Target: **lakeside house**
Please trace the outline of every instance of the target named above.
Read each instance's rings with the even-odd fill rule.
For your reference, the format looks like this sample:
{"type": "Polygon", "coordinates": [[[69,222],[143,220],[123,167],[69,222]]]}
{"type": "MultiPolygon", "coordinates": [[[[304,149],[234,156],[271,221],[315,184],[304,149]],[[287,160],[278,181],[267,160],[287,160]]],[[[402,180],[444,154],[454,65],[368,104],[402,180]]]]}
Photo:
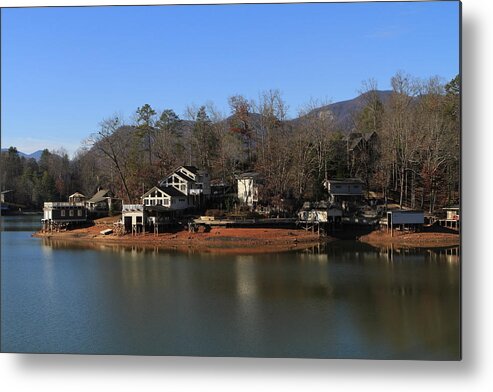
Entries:
{"type": "Polygon", "coordinates": [[[98,189],[98,191],[89,199],[85,201],[87,207],[89,212],[92,216],[99,217],[108,216],[114,211],[119,211],[121,207],[121,199],[115,198],[110,190],[106,189],[98,189]]]}
{"type": "Polygon", "coordinates": [[[42,222],[43,230],[56,230],[68,227],[71,225],[85,223],[88,217],[88,210],[84,202],[72,202],[45,202],[43,209],[43,217],[42,222]]]}
{"type": "Polygon", "coordinates": [[[209,173],[205,170],[201,170],[194,166],[180,166],[159,182],[159,185],[162,189],[172,187],[181,192],[182,196],[185,195],[188,207],[200,207],[208,200],[211,194],[211,190],[209,173]]]}
{"type": "Polygon", "coordinates": [[[329,201],[331,204],[336,203],[342,203],[343,209],[347,209],[344,207],[349,203],[358,202],[363,199],[364,183],[360,179],[356,178],[346,178],[344,179],[328,179],[324,181],[324,186],[327,190],[329,195],[329,201]]]}
{"type": "Polygon", "coordinates": [[[458,205],[452,205],[454,206],[446,207],[442,208],[442,209],[446,214],[445,219],[439,219],[438,223],[442,226],[458,230],[460,227],[460,206],[458,205]]]}
{"type": "Polygon", "coordinates": [[[240,202],[241,203],[251,208],[255,207],[259,200],[259,192],[260,174],[256,172],[246,172],[236,176],[237,182],[237,195],[240,202]]]}

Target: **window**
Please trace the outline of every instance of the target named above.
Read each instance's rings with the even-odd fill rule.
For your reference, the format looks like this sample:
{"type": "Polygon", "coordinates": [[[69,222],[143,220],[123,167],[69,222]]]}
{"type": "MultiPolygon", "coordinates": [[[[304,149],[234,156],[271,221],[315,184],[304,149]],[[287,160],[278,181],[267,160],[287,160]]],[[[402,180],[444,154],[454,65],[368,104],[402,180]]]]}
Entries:
{"type": "Polygon", "coordinates": [[[145,201],[145,205],[148,206],[149,206],[149,199],[146,198],[145,201]]]}
{"type": "Polygon", "coordinates": [[[180,185],[180,189],[181,191],[185,191],[186,188],[185,185],[180,185]]]}
{"type": "Polygon", "coordinates": [[[82,217],[82,210],[80,209],[78,210],[77,211],[77,215],[80,217],[82,217]]]}
{"type": "Polygon", "coordinates": [[[74,216],[74,210],[70,209],[72,210],[69,210],[69,214],[71,218],[72,217],[74,216]]]}
{"type": "Polygon", "coordinates": [[[61,217],[65,217],[66,215],[66,211],[65,210],[61,210],[61,217]]]}
{"type": "Polygon", "coordinates": [[[178,200],[181,202],[185,202],[185,199],[181,198],[178,200]]]}
{"type": "Polygon", "coordinates": [[[162,199],[158,199],[156,203],[158,205],[162,205],[162,199]]]}
{"type": "Polygon", "coordinates": [[[164,199],[164,205],[168,206],[170,204],[170,200],[168,199],[164,199]]]}
{"type": "Polygon", "coordinates": [[[155,200],[151,200],[151,206],[154,206],[155,204],[155,200]]]}

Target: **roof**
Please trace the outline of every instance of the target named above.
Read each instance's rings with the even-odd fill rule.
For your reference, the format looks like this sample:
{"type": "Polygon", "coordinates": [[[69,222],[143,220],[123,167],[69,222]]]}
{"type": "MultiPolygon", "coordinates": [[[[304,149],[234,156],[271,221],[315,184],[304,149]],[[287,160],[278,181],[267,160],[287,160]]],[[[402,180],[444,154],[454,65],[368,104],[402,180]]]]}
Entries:
{"type": "Polygon", "coordinates": [[[460,206],[458,205],[452,205],[452,206],[441,208],[444,210],[460,210],[460,206]]]}
{"type": "Polygon", "coordinates": [[[188,176],[187,175],[180,172],[174,172],[169,176],[176,175],[189,182],[197,182],[194,179],[188,176]]]}
{"type": "Polygon", "coordinates": [[[422,210],[408,210],[400,209],[396,209],[394,210],[389,210],[386,212],[391,213],[424,213],[424,211],[422,210]]]}
{"type": "Polygon", "coordinates": [[[88,200],[88,202],[93,203],[97,203],[105,200],[109,197],[108,193],[109,191],[108,189],[104,189],[99,191],[88,200]]]}
{"type": "Polygon", "coordinates": [[[74,197],[85,197],[85,195],[83,195],[83,194],[79,192],[75,192],[75,193],[69,196],[69,198],[74,197]]]}
{"type": "Polygon", "coordinates": [[[197,174],[199,170],[197,167],[189,165],[187,166],[183,165],[185,166],[181,166],[177,169],[175,170],[178,170],[182,167],[191,172],[194,174],[197,174]]]}
{"type": "Polygon", "coordinates": [[[168,186],[166,187],[160,188],[161,190],[169,196],[174,197],[182,197],[187,196],[182,192],[180,191],[176,188],[172,186],[168,186]]]}
{"type": "Polygon", "coordinates": [[[347,178],[343,179],[329,179],[325,180],[329,183],[336,184],[345,184],[349,183],[354,184],[363,184],[365,183],[361,180],[357,178],[347,178]]]}
{"type": "Polygon", "coordinates": [[[238,179],[250,178],[254,178],[259,176],[260,174],[257,172],[246,172],[241,174],[240,174],[236,176],[238,179]]]}

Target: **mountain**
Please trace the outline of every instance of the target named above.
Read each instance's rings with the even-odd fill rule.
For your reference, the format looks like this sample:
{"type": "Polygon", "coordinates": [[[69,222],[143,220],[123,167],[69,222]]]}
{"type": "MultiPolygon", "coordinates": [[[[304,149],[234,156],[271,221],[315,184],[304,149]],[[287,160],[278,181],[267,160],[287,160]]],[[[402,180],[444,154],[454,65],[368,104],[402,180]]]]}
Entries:
{"type": "MultiPolygon", "coordinates": [[[[304,117],[319,116],[323,115],[325,113],[331,114],[334,118],[337,125],[341,128],[349,131],[353,126],[353,116],[365,107],[366,102],[365,98],[368,93],[364,93],[353,99],[338,102],[317,108],[313,110],[304,116],[293,120],[294,123],[301,121],[304,117]]],[[[378,90],[377,95],[381,102],[385,105],[388,101],[393,91],[385,90],[378,90]]]]}
{"type": "MultiPolygon", "coordinates": [[[[29,154],[19,151],[18,150],[18,155],[27,159],[34,159],[38,162],[42,154],[43,150],[38,150],[34,152],[30,154],[29,154]]],[[[6,152],[10,149],[6,148],[2,148],[1,151],[2,152],[6,152]]]]}

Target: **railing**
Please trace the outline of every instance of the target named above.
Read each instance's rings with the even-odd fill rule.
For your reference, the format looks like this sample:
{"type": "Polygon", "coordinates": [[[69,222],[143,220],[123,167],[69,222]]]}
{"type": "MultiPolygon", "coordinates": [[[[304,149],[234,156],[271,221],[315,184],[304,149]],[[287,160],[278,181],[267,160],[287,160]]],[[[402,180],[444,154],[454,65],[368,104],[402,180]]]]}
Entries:
{"type": "Polygon", "coordinates": [[[44,202],[44,208],[51,208],[70,207],[84,207],[86,203],[82,202],[44,202]]]}
{"type": "Polygon", "coordinates": [[[123,204],[122,206],[122,210],[123,212],[128,211],[143,211],[144,207],[142,204],[123,204]]]}

